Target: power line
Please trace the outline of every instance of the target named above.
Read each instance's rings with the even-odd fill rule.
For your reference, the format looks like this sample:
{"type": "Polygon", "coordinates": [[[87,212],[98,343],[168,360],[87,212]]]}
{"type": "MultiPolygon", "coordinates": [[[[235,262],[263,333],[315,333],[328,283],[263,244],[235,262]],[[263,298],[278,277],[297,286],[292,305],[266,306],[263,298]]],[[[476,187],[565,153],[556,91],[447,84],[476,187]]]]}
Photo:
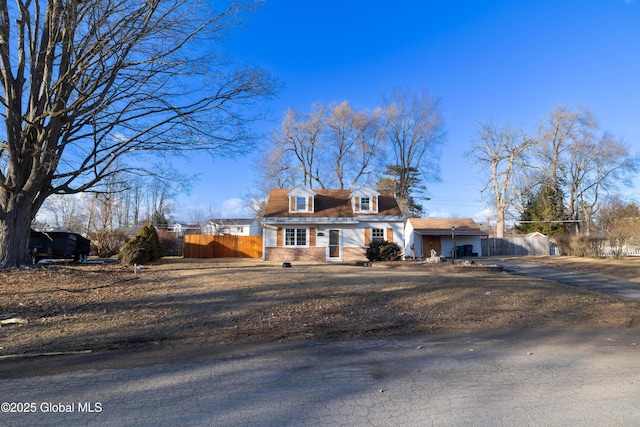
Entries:
{"type": "Polygon", "coordinates": [[[515,222],[522,223],[578,223],[583,222],[580,220],[541,220],[537,221],[521,220],[515,220],[515,222]]]}

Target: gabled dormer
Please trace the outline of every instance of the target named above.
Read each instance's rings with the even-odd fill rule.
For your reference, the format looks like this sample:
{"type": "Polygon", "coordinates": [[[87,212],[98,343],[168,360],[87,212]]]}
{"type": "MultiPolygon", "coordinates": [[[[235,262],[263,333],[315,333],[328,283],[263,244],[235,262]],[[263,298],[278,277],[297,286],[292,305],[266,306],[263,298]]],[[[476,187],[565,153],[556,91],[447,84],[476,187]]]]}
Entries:
{"type": "Polygon", "coordinates": [[[353,210],[354,213],[371,214],[378,213],[378,198],[380,193],[368,186],[363,186],[353,191],[350,197],[353,210]]]}
{"type": "Polygon", "coordinates": [[[315,205],[314,201],[316,194],[313,190],[303,185],[299,185],[288,193],[289,203],[289,213],[313,213],[315,205]]]}

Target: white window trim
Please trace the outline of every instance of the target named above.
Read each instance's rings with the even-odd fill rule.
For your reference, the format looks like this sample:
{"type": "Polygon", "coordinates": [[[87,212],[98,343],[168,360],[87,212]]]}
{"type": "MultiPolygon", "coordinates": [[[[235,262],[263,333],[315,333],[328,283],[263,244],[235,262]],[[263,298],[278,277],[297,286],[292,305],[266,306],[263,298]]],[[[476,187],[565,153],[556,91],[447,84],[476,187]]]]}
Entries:
{"type": "Polygon", "coordinates": [[[370,214],[373,213],[377,213],[379,210],[379,199],[377,195],[373,194],[365,194],[357,196],[353,201],[352,205],[355,211],[357,212],[370,214]],[[364,208],[362,200],[364,198],[369,198],[368,208],[364,208]]]}
{"type": "Polygon", "coordinates": [[[382,240],[382,241],[386,240],[386,229],[384,228],[371,227],[371,241],[378,240],[382,240]],[[382,236],[381,238],[377,237],[379,238],[374,237],[374,232],[375,230],[379,230],[382,231],[382,236]]]}
{"type": "Polygon", "coordinates": [[[309,200],[309,196],[301,195],[289,195],[289,213],[309,213],[313,212],[313,200],[309,200]],[[304,199],[304,206],[300,206],[300,210],[298,204],[298,199],[304,199]],[[293,205],[293,210],[292,207],[292,203],[293,205]]]}
{"type": "Polygon", "coordinates": [[[309,228],[299,227],[286,227],[282,229],[282,237],[283,247],[292,248],[309,248],[309,228]],[[286,232],[288,229],[295,230],[295,240],[297,244],[297,230],[305,230],[305,245],[300,245],[296,244],[292,245],[287,244],[286,232]]]}

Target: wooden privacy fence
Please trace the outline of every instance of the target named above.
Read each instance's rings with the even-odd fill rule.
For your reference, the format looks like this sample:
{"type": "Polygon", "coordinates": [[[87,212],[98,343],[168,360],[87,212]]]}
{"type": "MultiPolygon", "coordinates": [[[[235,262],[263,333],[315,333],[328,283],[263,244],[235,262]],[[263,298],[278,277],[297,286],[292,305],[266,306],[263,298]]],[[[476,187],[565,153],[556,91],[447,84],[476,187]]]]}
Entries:
{"type": "Polygon", "coordinates": [[[183,257],[186,258],[262,258],[262,236],[246,236],[224,235],[217,236],[211,235],[185,235],[183,257]]]}

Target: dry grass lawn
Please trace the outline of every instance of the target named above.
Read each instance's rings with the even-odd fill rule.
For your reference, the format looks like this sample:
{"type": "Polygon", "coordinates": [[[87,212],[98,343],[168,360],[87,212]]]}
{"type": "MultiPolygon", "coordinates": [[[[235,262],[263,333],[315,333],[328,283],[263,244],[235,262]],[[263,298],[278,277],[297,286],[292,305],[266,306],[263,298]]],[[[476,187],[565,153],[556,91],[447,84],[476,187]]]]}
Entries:
{"type": "MultiPolygon", "coordinates": [[[[601,295],[550,282],[510,276],[504,272],[483,268],[403,262],[399,267],[314,264],[294,264],[292,268],[257,260],[187,260],[173,258],[148,266],[135,275],[132,270],[116,265],[88,266],[53,266],[31,269],[0,271],[0,328],[0,355],[123,348],[158,343],[178,346],[182,344],[212,344],[390,336],[437,332],[510,331],[531,328],[638,328],[640,323],[640,303],[601,295]]],[[[542,257],[528,260],[625,278],[636,282],[640,260],[602,261],[560,257],[542,257]]]]}

